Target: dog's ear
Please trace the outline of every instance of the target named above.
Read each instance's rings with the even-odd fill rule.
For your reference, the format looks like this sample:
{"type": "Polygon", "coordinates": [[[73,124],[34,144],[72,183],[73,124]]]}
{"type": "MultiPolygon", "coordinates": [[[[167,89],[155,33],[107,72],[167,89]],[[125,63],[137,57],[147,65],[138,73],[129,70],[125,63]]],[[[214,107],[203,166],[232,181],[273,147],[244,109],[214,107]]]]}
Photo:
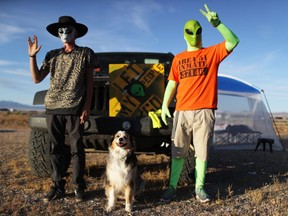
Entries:
{"type": "Polygon", "coordinates": [[[110,139],[109,146],[111,146],[113,141],[115,137],[115,134],[111,135],[110,139]]]}

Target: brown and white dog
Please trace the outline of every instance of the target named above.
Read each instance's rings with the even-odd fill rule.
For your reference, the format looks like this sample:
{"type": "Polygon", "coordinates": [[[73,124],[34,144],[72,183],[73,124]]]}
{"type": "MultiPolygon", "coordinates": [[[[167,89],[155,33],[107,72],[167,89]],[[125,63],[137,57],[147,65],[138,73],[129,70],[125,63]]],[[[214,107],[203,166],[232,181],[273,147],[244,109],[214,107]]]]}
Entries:
{"type": "Polygon", "coordinates": [[[116,202],[118,198],[124,195],[125,201],[125,209],[127,212],[131,212],[134,199],[135,195],[138,194],[139,190],[142,190],[144,186],[144,183],[140,176],[138,172],[137,165],[137,158],[134,152],[133,142],[130,136],[127,132],[123,131],[118,131],[112,138],[109,148],[109,152],[107,160],[105,181],[104,183],[106,196],[108,200],[106,211],[109,212],[113,210],[116,202]]]}

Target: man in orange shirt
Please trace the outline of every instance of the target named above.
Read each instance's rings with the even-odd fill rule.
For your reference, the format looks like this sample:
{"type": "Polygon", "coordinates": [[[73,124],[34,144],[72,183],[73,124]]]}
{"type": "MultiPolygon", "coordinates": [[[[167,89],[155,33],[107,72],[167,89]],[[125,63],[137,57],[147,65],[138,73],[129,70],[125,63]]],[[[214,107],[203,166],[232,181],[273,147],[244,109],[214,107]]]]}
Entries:
{"type": "Polygon", "coordinates": [[[210,202],[211,198],[204,189],[205,177],[206,173],[209,148],[212,142],[215,119],[214,112],[217,107],[217,82],[218,68],[220,64],[233,50],[239,42],[239,38],[220,21],[216,12],[211,12],[206,4],[205,6],[206,11],[199,10],[208,20],[221,34],[225,40],[221,43],[205,48],[202,47],[202,28],[198,21],[194,20],[189,20],[184,27],[184,37],[187,43],[187,50],[177,54],[173,60],[171,70],[168,79],[169,81],[166,88],[163,100],[161,118],[166,125],[166,116],[171,117],[168,107],[177,89],[176,102],[176,106],[174,114],[173,127],[171,139],[172,141],[172,159],[170,180],[168,189],[165,191],[160,200],[166,202],[170,201],[176,194],[177,186],[182,170],[185,159],[189,150],[191,139],[195,150],[195,190],[196,198],[202,202],[210,202]]]}

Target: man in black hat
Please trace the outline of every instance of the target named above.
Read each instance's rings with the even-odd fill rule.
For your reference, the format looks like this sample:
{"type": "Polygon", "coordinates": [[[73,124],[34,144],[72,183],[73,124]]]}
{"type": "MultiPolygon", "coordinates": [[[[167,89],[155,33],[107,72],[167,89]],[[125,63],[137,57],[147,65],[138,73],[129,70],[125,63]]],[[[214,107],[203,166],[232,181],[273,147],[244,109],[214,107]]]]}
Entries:
{"type": "Polygon", "coordinates": [[[28,52],[30,59],[30,70],[34,83],[40,83],[50,72],[50,86],[45,98],[45,104],[47,125],[51,143],[50,158],[53,171],[51,176],[53,183],[51,189],[44,198],[46,202],[65,196],[65,177],[67,169],[67,164],[65,167],[65,160],[67,160],[67,152],[65,154],[65,132],[67,132],[67,142],[70,146],[71,150],[68,155],[71,156],[73,171],[73,184],[75,184],[75,195],[77,201],[82,201],[84,196],[86,185],[84,178],[85,164],[85,155],[83,141],[84,122],[89,119],[90,111],[90,106],[93,88],[93,71],[96,65],[96,60],[93,50],[87,47],[81,47],[76,45],[75,40],[83,36],[87,33],[88,29],[85,25],[76,22],[75,19],[69,16],[60,16],[58,23],[53,23],[47,26],[47,31],[56,37],[60,38],[63,43],[62,48],[52,50],[47,53],[40,69],[37,67],[36,55],[40,50],[42,46],[38,46],[38,41],[35,35],[32,40],[28,36],[28,52]]]}

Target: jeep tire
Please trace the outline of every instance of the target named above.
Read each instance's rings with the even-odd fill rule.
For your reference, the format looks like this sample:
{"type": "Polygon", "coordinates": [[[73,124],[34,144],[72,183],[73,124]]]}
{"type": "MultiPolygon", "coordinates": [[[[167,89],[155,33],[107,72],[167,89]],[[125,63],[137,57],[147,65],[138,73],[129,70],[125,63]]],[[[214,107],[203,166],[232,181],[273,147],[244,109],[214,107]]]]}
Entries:
{"type": "Polygon", "coordinates": [[[191,147],[188,152],[188,155],[186,159],[185,160],[183,167],[182,172],[180,176],[179,183],[179,185],[183,186],[187,186],[187,185],[191,186],[195,181],[195,175],[194,171],[195,165],[195,153],[193,149],[191,147]]]}
{"type": "MultiPolygon", "coordinates": [[[[50,177],[52,172],[52,168],[51,163],[49,158],[50,146],[50,141],[48,133],[46,130],[36,130],[32,129],[30,135],[28,150],[28,154],[29,160],[33,173],[40,177],[50,177]]],[[[70,150],[69,146],[65,145],[65,167],[64,167],[67,172],[68,169],[70,164],[71,158],[70,150]]]]}
{"type": "Polygon", "coordinates": [[[48,132],[44,130],[31,130],[30,135],[28,150],[29,161],[33,172],[40,177],[47,177],[51,175],[52,171],[52,169],[49,157],[50,146],[50,142],[48,134],[48,132]]]}

